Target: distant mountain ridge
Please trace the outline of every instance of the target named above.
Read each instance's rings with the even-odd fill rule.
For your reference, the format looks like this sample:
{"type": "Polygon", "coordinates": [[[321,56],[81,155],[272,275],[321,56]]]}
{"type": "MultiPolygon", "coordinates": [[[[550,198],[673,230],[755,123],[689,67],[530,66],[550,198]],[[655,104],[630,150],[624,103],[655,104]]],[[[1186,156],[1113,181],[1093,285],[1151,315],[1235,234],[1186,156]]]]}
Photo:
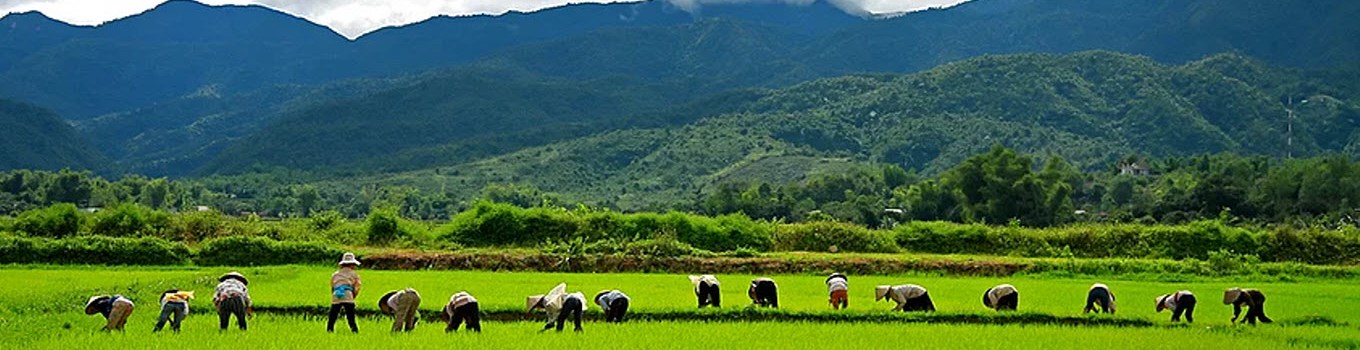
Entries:
{"type": "MultiPolygon", "coordinates": [[[[75,27],[35,13],[7,16],[0,20],[0,95],[51,107],[69,119],[85,119],[108,113],[120,112],[183,96],[207,85],[217,85],[231,92],[244,92],[275,84],[315,84],[350,78],[411,73],[469,62],[499,49],[526,43],[564,38],[608,27],[644,27],[677,25],[694,21],[696,16],[669,7],[663,0],[631,4],[589,4],[571,5],[529,13],[512,13],[496,16],[438,17],[410,25],[379,30],[351,42],[327,28],[262,6],[209,6],[186,0],[168,1],[150,11],[96,27],[75,27]]],[[[820,1],[803,8],[772,4],[714,5],[706,8],[703,16],[719,16],[748,20],[754,23],[779,23],[802,33],[823,33],[863,21],[820,1]]]]}
{"type": "MultiPolygon", "coordinates": [[[[1240,76],[1239,81],[1280,82],[1278,68],[1320,70],[1360,60],[1360,20],[1360,2],[1337,0],[976,0],[950,8],[873,20],[852,16],[821,1],[807,7],[761,4],[708,5],[698,18],[658,2],[572,5],[533,13],[434,19],[404,27],[384,29],[352,42],[323,27],[261,7],[211,7],[188,1],[172,1],[144,14],[95,28],[68,26],[34,13],[0,18],[0,96],[50,108],[70,121],[123,171],[176,176],[242,172],[259,165],[367,174],[461,163],[596,134],[635,128],[663,129],[745,107],[752,89],[778,89],[835,76],[912,73],[988,55],[1024,53],[1064,54],[1089,50],[1108,50],[1147,58],[1173,67],[1225,52],[1270,66],[1271,78],[1240,76]],[[704,99],[722,99],[722,108],[690,108],[704,99]],[[527,124],[506,123],[504,117],[530,115],[527,124]],[[386,141],[354,137],[384,135],[386,141]],[[494,107],[478,109],[451,102],[494,107]],[[343,125],[348,133],[328,134],[343,125]]],[[[1147,116],[1196,121],[1180,131],[1198,133],[1196,150],[1247,149],[1270,128],[1232,124],[1234,118],[1272,108],[1256,97],[1251,108],[1233,111],[1209,108],[1203,118],[1184,117],[1202,107],[1176,98],[1172,109],[1147,116]]],[[[945,127],[883,158],[911,166],[932,162],[930,138],[952,139],[961,129],[945,127]]],[[[822,151],[847,148],[848,140],[816,125],[807,131],[781,133],[822,151]]],[[[968,125],[1028,130],[1041,120],[1007,120],[968,125]]],[[[1081,130],[1046,126],[1044,133],[1059,132],[1073,142],[1093,138],[1081,130]]],[[[1195,101],[1213,101],[1214,94],[1260,94],[1261,89],[1224,88],[1195,101]]],[[[1172,154],[1165,146],[1139,141],[1129,150],[1172,154]]],[[[1336,150],[1349,141],[1318,140],[1319,149],[1336,150]]],[[[1343,79],[1328,85],[1343,91],[1360,85],[1343,79]]],[[[1016,97],[1017,107],[1043,109],[1016,97]]],[[[1087,131],[1107,127],[1087,120],[1087,131]]],[[[1152,140],[1183,141],[1157,134],[1152,140]]],[[[1022,89],[1026,81],[1006,81],[1022,89]]]]}

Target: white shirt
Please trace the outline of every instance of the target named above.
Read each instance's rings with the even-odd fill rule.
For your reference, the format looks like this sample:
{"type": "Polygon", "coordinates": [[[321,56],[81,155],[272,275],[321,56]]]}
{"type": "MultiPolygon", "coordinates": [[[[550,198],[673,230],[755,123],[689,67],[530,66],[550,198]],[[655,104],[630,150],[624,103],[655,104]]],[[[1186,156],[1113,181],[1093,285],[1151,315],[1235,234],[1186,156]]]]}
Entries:
{"type": "Polygon", "coordinates": [[[848,282],[846,279],[839,277],[829,279],[826,283],[828,287],[828,293],[832,292],[844,290],[848,290],[848,282]]]}
{"type": "Polygon", "coordinates": [[[1013,286],[1008,284],[1003,284],[992,288],[987,294],[987,297],[991,305],[996,306],[1001,298],[1017,293],[1017,289],[1013,286]]]}
{"type": "Polygon", "coordinates": [[[1193,294],[1189,291],[1179,291],[1172,294],[1168,297],[1162,300],[1162,308],[1172,310],[1174,311],[1180,299],[1185,296],[1192,296],[1193,294]]]}
{"type": "Polygon", "coordinates": [[[905,305],[908,300],[917,298],[927,293],[926,289],[918,285],[910,284],[891,287],[888,293],[888,297],[892,299],[897,304],[893,310],[896,311],[901,310],[905,305]]]}

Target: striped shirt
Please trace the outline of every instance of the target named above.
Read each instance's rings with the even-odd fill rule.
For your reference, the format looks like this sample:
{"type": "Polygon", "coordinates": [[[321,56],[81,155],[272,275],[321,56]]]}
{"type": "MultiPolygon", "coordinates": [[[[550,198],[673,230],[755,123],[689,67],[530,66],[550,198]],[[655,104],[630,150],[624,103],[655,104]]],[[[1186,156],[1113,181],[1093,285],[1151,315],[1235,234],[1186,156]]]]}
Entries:
{"type": "Polygon", "coordinates": [[[848,290],[848,282],[846,279],[839,277],[829,279],[826,283],[828,287],[828,293],[839,291],[843,291],[848,290]]]}
{"type": "Polygon", "coordinates": [[[227,279],[217,285],[213,300],[216,302],[236,297],[240,297],[247,307],[251,306],[252,304],[246,285],[238,280],[234,279],[227,279]]]}
{"type": "Polygon", "coordinates": [[[451,296],[449,303],[445,307],[444,312],[451,317],[456,309],[465,305],[477,302],[477,299],[465,291],[462,291],[451,296]]]}

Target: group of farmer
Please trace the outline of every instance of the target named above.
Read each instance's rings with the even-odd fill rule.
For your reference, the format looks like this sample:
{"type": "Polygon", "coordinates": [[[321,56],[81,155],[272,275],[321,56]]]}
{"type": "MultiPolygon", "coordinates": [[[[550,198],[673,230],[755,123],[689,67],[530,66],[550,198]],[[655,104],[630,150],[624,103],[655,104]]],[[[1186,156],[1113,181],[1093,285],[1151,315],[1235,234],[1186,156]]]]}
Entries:
{"type": "MultiPolygon", "coordinates": [[[[355,319],[355,301],[362,288],[362,281],[356,270],[361,264],[352,253],[345,253],[338,263],[339,270],[332,274],[330,283],[331,291],[331,306],[328,317],[327,332],[333,332],[340,315],[344,313],[351,332],[359,332],[355,319]]],[[[409,332],[415,329],[420,316],[418,310],[422,300],[418,291],[412,288],[405,288],[400,290],[390,291],[381,296],[378,301],[379,311],[393,317],[392,332],[409,332]]],[[[480,309],[477,299],[466,291],[460,291],[453,294],[441,310],[441,318],[446,324],[445,332],[456,332],[465,322],[468,331],[481,332],[480,309]]]]}
{"type": "MultiPolygon", "coordinates": [[[[248,289],[248,279],[239,272],[231,272],[220,276],[211,301],[219,316],[220,330],[227,330],[233,316],[240,330],[247,330],[247,319],[253,317],[253,305],[248,289]]],[[[356,270],[361,264],[352,253],[345,253],[338,263],[339,269],[331,276],[331,302],[327,330],[332,331],[341,313],[345,313],[351,332],[358,332],[355,311],[355,301],[362,288],[362,281],[356,270]]],[[[394,317],[392,331],[410,331],[414,329],[419,316],[420,295],[413,289],[407,288],[386,293],[379,299],[378,306],[382,312],[394,317]]],[[[134,308],[133,300],[121,295],[98,295],[90,298],[85,305],[86,315],[102,314],[107,320],[104,331],[122,331],[134,308]]],[[[469,331],[480,332],[480,312],[476,298],[465,291],[454,293],[442,311],[442,317],[448,324],[446,331],[456,331],[465,322],[469,331]]],[[[172,289],[162,293],[160,299],[161,312],[153,331],[160,332],[168,322],[173,331],[180,332],[183,319],[189,314],[189,301],[195,297],[195,292],[172,289]]]]}
{"type": "MultiPolygon", "coordinates": [[[[936,311],[928,291],[923,286],[912,284],[875,286],[875,301],[890,300],[896,304],[892,311],[936,311]]],[[[1224,291],[1223,304],[1235,306],[1232,322],[1240,321],[1254,325],[1258,322],[1269,323],[1273,322],[1264,313],[1265,296],[1257,289],[1231,288],[1224,291]],[[1242,310],[1245,306],[1247,310],[1246,316],[1242,319],[1242,310]]],[[[1171,322],[1178,322],[1183,314],[1187,322],[1192,322],[1196,299],[1190,291],[1183,290],[1157,297],[1155,311],[1171,310],[1171,322]]],[[[1015,286],[1008,284],[1001,284],[988,289],[983,293],[982,302],[984,306],[998,311],[1017,310],[1019,293],[1015,286]]],[[[1108,285],[1097,283],[1089,287],[1084,313],[1097,312],[1114,313],[1116,306],[1115,297],[1108,285]]],[[[689,276],[694,286],[700,309],[706,306],[720,306],[719,285],[717,278],[711,275],[689,276]]],[[[778,307],[777,285],[771,278],[757,278],[751,282],[748,293],[753,303],[761,307],[778,307]]],[[[829,302],[833,309],[839,310],[848,307],[848,277],[840,273],[833,273],[824,281],[828,289],[829,302]]]]}
{"type": "MultiPolygon", "coordinates": [[[[212,298],[212,303],[219,316],[219,325],[222,330],[227,329],[233,316],[237,319],[237,325],[242,330],[247,329],[247,316],[253,316],[253,306],[247,287],[248,281],[245,276],[237,272],[231,272],[220,276],[212,298]]],[[[98,295],[90,298],[85,305],[85,313],[89,315],[100,314],[107,318],[107,323],[102,329],[108,331],[122,331],[135,306],[132,300],[122,295],[98,295]]],[[[162,292],[159,299],[161,310],[153,331],[160,332],[168,322],[173,331],[179,332],[183,320],[189,313],[189,300],[194,299],[195,295],[194,291],[182,291],[175,288],[162,292]]]]}
{"type": "MultiPolygon", "coordinates": [[[[545,310],[548,319],[542,331],[553,329],[563,331],[567,322],[572,322],[575,331],[582,331],[582,314],[591,302],[603,309],[606,322],[624,322],[631,298],[619,290],[600,291],[589,302],[581,291],[567,293],[567,284],[561,282],[545,294],[528,296],[526,304],[529,311],[545,310]]],[[[339,270],[333,273],[330,280],[331,304],[326,330],[332,333],[342,311],[352,332],[357,332],[355,300],[362,290],[362,282],[357,270],[361,264],[352,253],[345,253],[338,263],[339,270]]],[[[234,316],[241,331],[247,329],[247,319],[253,316],[253,304],[250,297],[247,278],[239,272],[230,272],[219,277],[211,302],[219,316],[219,329],[226,330],[234,316]]],[[[378,305],[382,313],[393,316],[392,332],[408,332],[414,330],[419,317],[420,295],[415,289],[405,288],[388,292],[379,298],[378,305]]],[[[875,301],[890,300],[897,304],[892,311],[936,311],[927,288],[913,284],[875,286],[875,301]]],[[[441,311],[441,317],[447,325],[446,332],[455,332],[466,322],[468,331],[481,332],[478,300],[464,290],[452,295],[441,311]]],[[[121,332],[134,308],[133,300],[121,295],[100,295],[89,298],[84,311],[89,315],[100,314],[108,318],[104,330],[121,332]]],[[[1247,312],[1242,322],[1272,322],[1263,312],[1265,296],[1257,289],[1232,288],[1225,290],[1223,303],[1234,306],[1233,322],[1237,322],[1245,305],[1247,312]]],[[[194,292],[169,289],[160,295],[161,312],[153,331],[160,332],[168,322],[173,331],[179,332],[183,320],[189,312],[189,301],[195,298],[194,292]]],[[[1171,310],[1171,321],[1178,322],[1183,314],[1187,322],[1192,322],[1197,299],[1190,291],[1183,290],[1157,297],[1156,311],[1171,310]]],[[[688,278],[693,285],[699,308],[721,306],[720,282],[714,275],[693,275],[688,278]]],[[[985,290],[982,299],[984,306],[1000,311],[1017,309],[1019,293],[1014,285],[1002,284],[985,290]]],[[[779,308],[778,287],[773,279],[763,277],[752,280],[747,290],[752,303],[759,307],[779,308]]],[[[1098,283],[1089,287],[1084,313],[1096,312],[1115,313],[1115,295],[1107,285],[1098,283]]],[[[847,308],[849,303],[849,283],[846,274],[834,273],[825,279],[831,307],[837,310],[847,308]]]]}

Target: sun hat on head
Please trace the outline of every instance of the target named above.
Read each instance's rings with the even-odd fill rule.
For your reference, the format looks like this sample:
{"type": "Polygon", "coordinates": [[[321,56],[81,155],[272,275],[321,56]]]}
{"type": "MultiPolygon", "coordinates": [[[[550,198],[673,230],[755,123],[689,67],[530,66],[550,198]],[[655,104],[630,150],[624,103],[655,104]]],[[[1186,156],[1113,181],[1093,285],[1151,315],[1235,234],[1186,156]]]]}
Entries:
{"type": "Polygon", "coordinates": [[[541,306],[545,295],[533,295],[526,298],[526,307],[528,310],[532,310],[536,307],[541,306]]]}
{"type": "Polygon", "coordinates": [[[1165,302],[1165,300],[1171,297],[1171,294],[1166,294],[1168,295],[1163,295],[1157,298],[1156,303],[1156,312],[1160,312],[1166,308],[1164,308],[1165,302]]]}
{"type": "Polygon", "coordinates": [[[875,286],[875,301],[879,301],[886,297],[892,286],[886,285],[875,286]]]}
{"type": "Polygon", "coordinates": [[[338,263],[339,266],[351,265],[360,266],[362,265],[356,258],[354,254],[348,252],[343,254],[341,259],[338,263]]]}
{"type": "Polygon", "coordinates": [[[239,281],[243,284],[248,285],[248,281],[241,273],[233,271],[223,275],[219,279],[219,283],[228,279],[235,279],[239,281]]]}
{"type": "Polygon", "coordinates": [[[833,279],[839,278],[848,282],[848,277],[845,275],[841,273],[837,272],[832,274],[826,279],[826,283],[830,283],[833,279]]]}
{"type": "Polygon", "coordinates": [[[109,299],[110,297],[106,295],[98,295],[90,298],[87,302],[85,306],[85,312],[87,315],[91,315],[99,313],[95,305],[98,301],[109,299]]]}

